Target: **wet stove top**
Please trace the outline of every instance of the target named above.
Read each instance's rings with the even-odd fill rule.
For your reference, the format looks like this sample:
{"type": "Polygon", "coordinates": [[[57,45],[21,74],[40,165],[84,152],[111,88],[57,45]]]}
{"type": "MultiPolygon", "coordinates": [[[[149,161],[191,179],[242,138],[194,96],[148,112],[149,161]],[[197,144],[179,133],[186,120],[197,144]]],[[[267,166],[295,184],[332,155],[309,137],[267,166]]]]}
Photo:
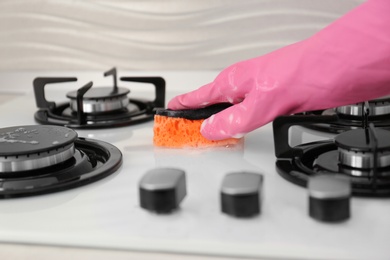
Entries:
{"type": "MultiPolygon", "coordinates": [[[[248,134],[245,138],[244,148],[195,150],[172,150],[152,147],[152,121],[138,125],[112,129],[76,130],[79,136],[108,142],[119,148],[123,154],[123,164],[116,173],[96,183],[66,191],[34,197],[0,200],[0,220],[3,224],[0,229],[0,242],[9,242],[119,249],[188,253],[192,254],[295,259],[388,259],[390,252],[388,244],[390,240],[390,201],[386,199],[353,197],[351,201],[351,217],[348,221],[336,224],[320,223],[308,217],[308,197],[305,189],[285,181],[276,171],[271,124],[248,134]],[[178,211],[165,215],[152,214],[140,208],[137,185],[142,176],[150,169],[165,166],[185,169],[187,180],[187,194],[178,211]],[[251,219],[236,219],[220,213],[219,194],[221,182],[226,173],[243,170],[262,173],[264,177],[262,214],[251,219]]],[[[14,73],[0,74],[0,93],[21,93],[19,97],[0,106],[0,127],[35,124],[33,114],[36,109],[31,83],[37,72],[14,73]]],[[[180,92],[191,90],[213,79],[216,72],[131,72],[135,75],[154,75],[163,76],[167,83],[167,100],[180,92]]],[[[292,142],[321,139],[326,135],[310,130],[292,128],[292,142]]],[[[54,99],[62,100],[68,86],[64,85],[51,91],[47,94],[54,99]]],[[[89,80],[101,72],[79,72],[79,80],[89,80]]],[[[131,88],[132,95],[149,96],[148,91],[131,88]]],[[[45,73],[50,77],[55,72],[45,73]]]]}

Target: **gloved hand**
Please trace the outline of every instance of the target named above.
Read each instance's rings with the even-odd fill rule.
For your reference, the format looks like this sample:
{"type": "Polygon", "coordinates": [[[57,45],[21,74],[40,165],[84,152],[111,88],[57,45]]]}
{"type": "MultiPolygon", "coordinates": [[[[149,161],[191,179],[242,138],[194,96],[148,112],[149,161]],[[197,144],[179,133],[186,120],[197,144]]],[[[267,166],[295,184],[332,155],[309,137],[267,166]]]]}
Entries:
{"type": "Polygon", "coordinates": [[[218,140],[230,137],[239,137],[259,127],[272,121],[276,116],[314,110],[325,109],[365,101],[390,94],[390,0],[369,0],[308,39],[288,46],[260,57],[240,62],[227,68],[220,73],[214,81],[194,91],[172,98],[167,107],[171,109],[178,109],[197,108],[220,102],[231,102],[235,105],[215,115],[204,121],[201,130],[203,136],[211,140],[218,140]]]}

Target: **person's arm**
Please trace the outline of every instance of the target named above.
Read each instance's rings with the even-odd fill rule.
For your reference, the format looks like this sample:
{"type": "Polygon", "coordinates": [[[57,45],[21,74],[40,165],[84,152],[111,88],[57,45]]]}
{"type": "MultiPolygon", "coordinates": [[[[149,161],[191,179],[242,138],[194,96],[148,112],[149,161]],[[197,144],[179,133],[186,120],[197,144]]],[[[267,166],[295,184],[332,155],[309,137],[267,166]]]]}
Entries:
{"type": "Polygon", "coordinates": [[[259,57],[234,64],[221,72],[214,81],[194,91],[173,98],[168,104],[168,108],[175,109],[197,108],[220,102],[230,102],[236,104],[204,121],[201,132],[208,139],[217,140],[229,137],[238,137],[270,122],[278,116],[307,111],[330,108],[369,100],[390,94],[390,0],[369,0],[348,13],[308,39],[288,46],[259,57]]]}

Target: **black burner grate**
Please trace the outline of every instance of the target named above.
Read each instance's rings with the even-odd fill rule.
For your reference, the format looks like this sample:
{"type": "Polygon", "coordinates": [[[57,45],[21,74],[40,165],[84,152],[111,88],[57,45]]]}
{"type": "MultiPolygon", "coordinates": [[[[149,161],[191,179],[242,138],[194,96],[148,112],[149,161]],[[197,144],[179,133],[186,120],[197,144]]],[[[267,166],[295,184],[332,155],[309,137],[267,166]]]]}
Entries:
{"type": "MultiPolygon", "coordinates": [[[[351,179],[353,195],[360,196],[385,197],[390,197],[390,167],[385,167],[379,168],[377,164],[379,153],[384,151],[378,151],[378,147],[382,150],[383,146],[379,143],[377,134],[373,124],[370,124],[366,132],[369,139],[367,146],[371,151],[372,160],[374,164],[368,168],[357,168],[345,166],[339,163],[337,152],[339,148],[333,140],[314,142],[303,144],[293,147],[289,146],[289,128],[294,125],[301,126],[309,126],[312,124],[331,124],[338,120],[337,115],[329,116],[300,115],[286,116],[276,118],[273,123],[275,154],[277,158],[276,165],[277,170],[280,175],[289,181],[298,185],[306,187],[309,178],[316,175],[331,174],[338,174],[347,176],[351,179]]],[[[381,138],[384,135],[390,138],[390,131],[379,129],[381,138]]],[[[348,132],[343,133],[348,135],[348,132]]]]}
{"type": "Polygon", "coordinates": [[[164,108],[165,104],[165,80],[160,77],[120,77],[121,81],[131,82],[148,83],[153,85],[155,89],[155,96],[153,100],[147,100],[127,98],[128,90],[117,86],[117,76],[115,68],[103,74],[106,76],[112,75],[114,79],[114,84],[111,89],[98,87],[91,89],[93,84],[91,81],[76,91],[69,92],[67,96],[71,99],[67,102],[55,102],[46,100],[45,95],[45,86],[57,83],[78,81],[75,77],[65,77],[61,78],[53,77],[49,78],[45,77],[39,77],[35,79],[33,83],[36,102],[39,109],[35,114],[35,120],[39,123],[44,124],[64,126],[76,129],[91,129],[108,128],[132,125],[142,123],[153,119],[156,108],[164,108]],[[93,111],[90,109],[100,108],[93,111]],[[104,103],[107,100],[108,104],[104,103]]]}

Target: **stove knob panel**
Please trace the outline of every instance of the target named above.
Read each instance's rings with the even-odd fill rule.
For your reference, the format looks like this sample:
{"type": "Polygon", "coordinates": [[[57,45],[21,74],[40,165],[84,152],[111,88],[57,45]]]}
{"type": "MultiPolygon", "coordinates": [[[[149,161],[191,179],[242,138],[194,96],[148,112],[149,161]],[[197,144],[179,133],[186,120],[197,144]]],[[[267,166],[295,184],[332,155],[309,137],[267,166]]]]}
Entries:
{"type": "Polygon", "coordinates": [[[145,209],[151,211],[158,213],[169,213],[178,208],[180,203],[186,195],[186,180],[185,173],[183,170],[171,168],[157,168],[147,172],[142,178],[139,184],[140,206],[145,209]]]}
{"type": "Polygon", "coordinates": [[[347,220],[350,216],[350,206],[351,186],[351,182],[348,177],[339,175],[321,175],[310,178],[308,183],[309,201],[309,215],[314,219],[325,222],[339,222],[347,220]]]}
{"type": "Polygon", "coordinates": [[[263,178],[262,174],[247,172],[237,172],[235,173],[231,173],[226,175],[223,180],[221,190],[221,208],[222,212],[235,217],[252,217],[260,214],[261,210],[261,202],[262,198],[261,194],[263,178]]]}

